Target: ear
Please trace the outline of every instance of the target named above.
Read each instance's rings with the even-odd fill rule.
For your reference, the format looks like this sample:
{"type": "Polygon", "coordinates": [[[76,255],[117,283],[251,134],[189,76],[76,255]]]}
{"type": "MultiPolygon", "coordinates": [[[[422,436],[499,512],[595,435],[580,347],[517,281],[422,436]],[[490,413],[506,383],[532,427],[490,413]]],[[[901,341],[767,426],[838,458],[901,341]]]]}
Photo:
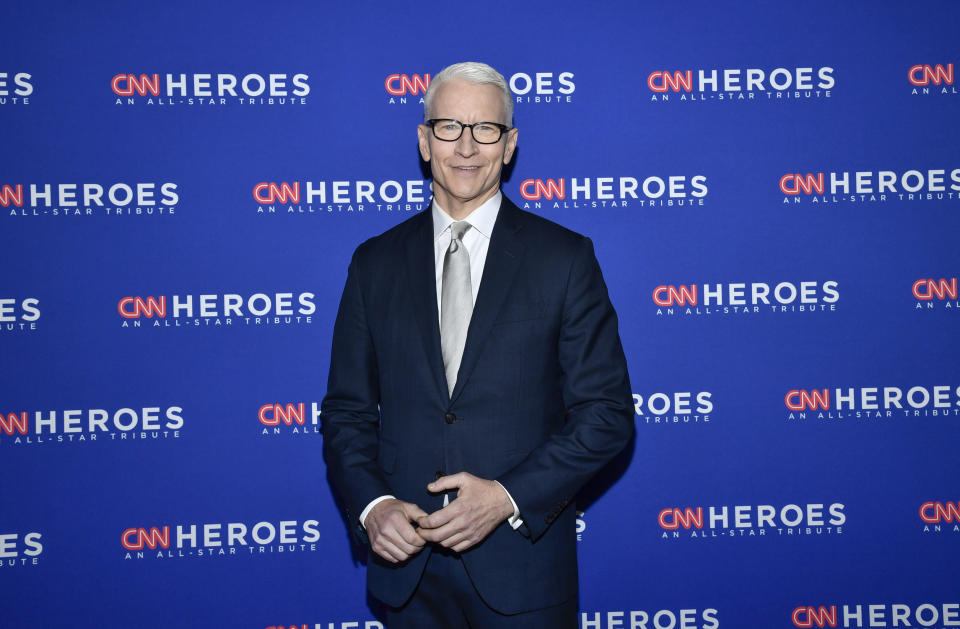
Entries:
{"type": "Polygon", "coordinates": [[[431,132],[427,126],[428,125],[420,124],[417,128],[419,150],[422,158],[425,162],[429,162],[431,157],[430,153],[429,138],[431,132]]]}
{"type": "Polygon", "coordinates": [[[514,128],[507,132],[507,137],[504,150],[503,163],[504,165],[509,164],[516,149],[518,133],[518,129],[514,128]]]}

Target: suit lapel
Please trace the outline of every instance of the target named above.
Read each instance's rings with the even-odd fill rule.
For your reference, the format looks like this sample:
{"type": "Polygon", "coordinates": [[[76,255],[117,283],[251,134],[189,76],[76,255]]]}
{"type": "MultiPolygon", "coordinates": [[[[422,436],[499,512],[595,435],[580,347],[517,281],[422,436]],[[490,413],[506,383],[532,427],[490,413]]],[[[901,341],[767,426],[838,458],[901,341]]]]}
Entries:
{"type": "Polygon", "coordinates": [[[418,324],[428,361],[428,367],[438,392],[446,397],[447,388],[441,353],[439,327],[434,254],[432,213],[430,209],[424,211],[412,237],[407,240],[406,265],[412,301],[413,315],[418,324]]]}
{"type": "MultiPolygon", "coordinates": [[[[474,368],[497,315],[503,305],[520,265],[525,248],[517,235],[520,230],[519,211],[504,195],[491,237],[477,300],[472,315],[458,377],[451,399],[456,400],[466,384],[474,368]]],[[[435,311],[434,322],[437,319],[435,311]]]]}

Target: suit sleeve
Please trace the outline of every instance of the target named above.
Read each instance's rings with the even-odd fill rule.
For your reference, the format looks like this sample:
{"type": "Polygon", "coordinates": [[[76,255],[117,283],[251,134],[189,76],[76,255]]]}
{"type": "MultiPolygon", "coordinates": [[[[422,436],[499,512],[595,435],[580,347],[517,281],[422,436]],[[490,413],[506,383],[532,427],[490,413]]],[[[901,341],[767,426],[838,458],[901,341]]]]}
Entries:
{"type": "Polygon", "coordinates": [[[527,531],[534,541],[543,534],[586,482],[627,444],[633,433],[633,403],[626,362],[619,337],[617,317],[611,304],[590,239],[582,238],[572,259],[568,276],[558,343],[558,358],[563,380],[563,400],[567,420],[561,430],[536,449],[520,464],[498,479],[508,490],[519,507],[527,531]]]}
{"type": "Polygon", "coordinates": [[[360,279],[359,249],[351,261],[334,328],[327,392],[322,403],[323,449],[329,481],[340,498],[348,525],[361,539],[365,537],[359,524],[359,515],[370,502],[379,496],[393,493],[377,463],[379,423],[379,384],[375,351],[367,319],[360,279]]]}

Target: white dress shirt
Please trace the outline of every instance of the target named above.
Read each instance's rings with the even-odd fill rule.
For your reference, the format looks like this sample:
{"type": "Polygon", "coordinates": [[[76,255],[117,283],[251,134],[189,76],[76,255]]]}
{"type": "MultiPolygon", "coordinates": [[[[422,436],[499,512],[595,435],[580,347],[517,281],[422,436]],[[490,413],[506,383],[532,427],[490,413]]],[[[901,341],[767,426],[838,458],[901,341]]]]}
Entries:
{"type": "MultiPolygon", "coordinates": [[[[461,239],[470,257],[471,284],[473,303],[476,303],[492,232],[498,215],[503,194],[498,190],[496,194],[473,211],[464,219],[472,226],[461,239]]],[[[436,286],[438,310],[438,321],[440,316],[443,267],[445,253],[450,246],[451,236],[450,226],[455,220],[440,207],[434,197],[432,204],[432,215],[434,230],[434,250],[436,286]]],[[[522,523],[517,505],[508,491],[504,489],[515,511],[508,521],[511,527],[517,529],[522,523]]],[[[385,495],[377,498],[370,502],[360,515],[360,523],[365,526],[365,520],[371,509],[380,502],[395,496],[385,495]]],[[[445,494],[444,507],[449,503],[445,494]]]]}

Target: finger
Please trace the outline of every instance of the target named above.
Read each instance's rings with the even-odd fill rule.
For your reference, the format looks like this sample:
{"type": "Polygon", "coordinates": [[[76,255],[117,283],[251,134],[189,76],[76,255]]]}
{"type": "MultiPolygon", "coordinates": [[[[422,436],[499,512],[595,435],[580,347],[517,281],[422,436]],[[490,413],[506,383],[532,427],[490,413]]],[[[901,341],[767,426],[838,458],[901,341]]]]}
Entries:
{"type": "Polygon", "coordinates": [[[397,532],[403,541],[407,546],[401,547],[410,554],[412,554],[418,551],[425,545],[426,541],[413,527],[408,527],[397,532]]]}
{"type": "Polygon", "coordinates": [[[456,552],[461,553],[469,549],[475,545],[474,541],[470,539],[464,539],[450,549],[456,552]]]}
{"type": "Polygon", "coordinates": [[[420,533],[424,540],[431,543],[439,543],[443,539],[441,535],[437,533],[437,530],[433,529],[421,529],[420,533]]]}
{"type": "Polygon", "coordinates": [[[456,521],[452,521],[437,528],[431,529],[422,529],[421,536],[426,540],[435,543],[443,544],[447,540],[456,535],[462,534],[466,527],[456,521]]]}
{"type": "Polygon", "coordinates": [[[422,536],[425,530],[434,528],[440,524],[439,519],[433,516],[436,514],[432,514],[427,516],[422,517],[417,520],[418,532],[422,536]]]}
{"type": "Polygon", "coordinates": [[[407,555],[388,540],[381,538],[375,543],[371,545],[373,549],[379,556],[392,563],[397,563],[407,558],[407,555]]]}
{"type": "Polygon", "coordinates": [[[447,506],[442,508],[427,516],[420,518],[417,522],[421,529],[435,529],[444,525],[453,520],[456,516],[460,514],[462,505],[457,504],[455,500],[447,506]]]}
{"type": "MultiPolygon", "coordinates": [[[[406,559],[409,556],[415,554],[420,551],[425,544],[425,540],[419,543],[407,541],[399,532],[395,532],[395,535],[385,539],[385,543],[390,543],[392,553],[394,548],[404,555],[400,556],[400,560],[406,559]]],[[[417,535],[417,540],[422,540],[421,536],[417,535]]]]}
{"type": "Polygon", "coordinates": [[[411,526],[407,522],[403,522],[403,528],[389,528],[381,532],[381,540],[389,543],[405,555],[401,560],[420,552],[426,544],[426,540],[411,526]]]}
{"type": "Polygon", "coordinates": [[[447,548],[454,549],[459,544],[461,544],[468,539],[467,532],[461,531],[453,534],[437,543],[447,548]]]}
{"type": "Polygon", "coordinates": [[[435,493],[460,488],[465,484],[468,473],[460,472],[452,475],[444,476],[427,485],[428,490],[435,493]]]}
{"type": "Polygon", "coordinates": [[[417,505],[412,503],[404,503],[403,508],[404,513],[409,521],[416,521],[423,517],[429,515],[424,510],[417,505]]]}
{"type": "Polygon", "coordinates": [[[380,531],[381,535],[384,540],[389,541],[392,545],[408,555],[416,553],[425,545],[425,541],[410,524],[406,520],[398,518],[398,522],[394,522],[380,531]]]}
{"type": "Polygon", "coordinates": [[[416,531],[399,510],[391,514],[381,522],[377,522],[368,531],[372,545],[389,543],[408,555],[417,552],[425,543],[416,531]]]}

